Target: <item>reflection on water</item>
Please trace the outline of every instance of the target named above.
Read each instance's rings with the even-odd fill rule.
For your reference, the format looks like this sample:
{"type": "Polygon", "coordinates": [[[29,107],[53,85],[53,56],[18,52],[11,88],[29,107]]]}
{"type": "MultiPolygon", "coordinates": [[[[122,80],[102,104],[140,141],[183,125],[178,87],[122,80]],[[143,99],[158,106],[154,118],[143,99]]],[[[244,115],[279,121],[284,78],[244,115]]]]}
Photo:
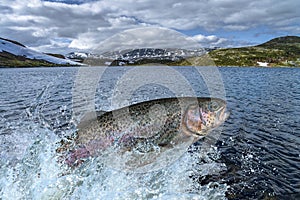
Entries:
{"type": "MultiPolygon", "coordinates": [[[[204,151],[201,148],[202,140],[195,145],[177,161],[164,169],[144,174],[132,174],[112,169],[101,164],[101,158],[92,159],[74,171],[70,171],[56,162],[57,158],[56,151],[57,143],[61,138],[71,134],[75,131],[77,119],[72,116],[72,91],[78,68],[37,68],[33,69],[0,69],[0,76],[0,198],[5,199],[44,199],[55,198],[116,199],[220,199],[224,198],[235,199],[261,199],[269,197],[291,199],[299,198],[300,188],[300,164],[300,127],[298,123],[300,118],[300,70],[285,68],[268,69],[264,68],[220,68],[226,91],[228,106],[232,114],[222,128],[221,137],[204,151]]],[[[127,69],[115,67],[109,70],[102,76],[97,89],[96,104],[96,109],[109,110],[114,108],[110,103],[114,86],[127,69]]],[[[174,92],[158,85],[150,84],[137,89],[127,103],[132,103],[157,98],[174,96],[174,92]]],[[[197,96],[208,96],[208,90],[194,68],[184,67],[174,68],[188,79],[197,96]]],[[[125,91],[116,91],[121,93],[125,91]]]]}

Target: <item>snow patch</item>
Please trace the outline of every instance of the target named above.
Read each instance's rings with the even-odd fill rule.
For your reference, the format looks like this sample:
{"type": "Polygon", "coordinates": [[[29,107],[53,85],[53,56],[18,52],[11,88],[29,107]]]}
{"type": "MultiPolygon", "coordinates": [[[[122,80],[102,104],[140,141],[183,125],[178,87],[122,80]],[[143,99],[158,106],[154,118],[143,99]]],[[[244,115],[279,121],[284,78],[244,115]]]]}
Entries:
{"type": "Polygon", "coordinates": [[[264,62],[257,62],[258,65],[262,67],[268,67],[268,64],[270,63],[264,62]]]}
{"type": "Polygon", "coordinates": [[[41,53],[25,47],[20,46],[8,41],[0,39],[0,52],[4,52],[3,51],[13,54],[17,56],[22,56],[29,59],[35,59],[48,61],[48,62],[56,64],[65,65],[63,64],[70,65],[81,65],[81,64],[70,60],[58,58],[41,53]]]}

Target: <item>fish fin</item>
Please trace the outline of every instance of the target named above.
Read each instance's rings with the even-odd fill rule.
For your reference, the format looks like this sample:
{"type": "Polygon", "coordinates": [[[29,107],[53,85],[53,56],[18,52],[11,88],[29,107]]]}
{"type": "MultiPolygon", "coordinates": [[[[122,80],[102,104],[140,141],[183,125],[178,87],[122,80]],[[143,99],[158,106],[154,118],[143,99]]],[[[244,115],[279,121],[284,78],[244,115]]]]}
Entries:
{"type": "Polygon", "coordinates": [[[106,113],[108,111],[104,111],[100,110],[99,111],[93,112],[89,112],[85,113],[85,115],[81,118],[79,123],[77,127],[79,129],[86,126],[87,125],[91,122],[95,120],[99,117],[106,113]]]}

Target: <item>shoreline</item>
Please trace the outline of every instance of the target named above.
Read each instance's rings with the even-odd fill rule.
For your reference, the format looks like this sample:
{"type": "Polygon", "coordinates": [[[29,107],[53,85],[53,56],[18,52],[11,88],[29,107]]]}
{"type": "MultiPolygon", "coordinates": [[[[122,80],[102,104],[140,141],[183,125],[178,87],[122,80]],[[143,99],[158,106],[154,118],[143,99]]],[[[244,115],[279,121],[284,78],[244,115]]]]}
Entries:
{"type": "MultiPolygon", "coordinates": [[[[60,66],[18,66],[14,67],[10,66],[0,66],[0,69],[19,69],[38,68],[72,68],[91,67],[89,68],[98,67],[103,67],[112,68],[119,67],[123,68],[130,67],[155,67],[156,65],[136,65],[122,66],[100,66],[82,65],[62,65],[60,66]]],[[[165,65],[166,66],[171,67],[209,67],[228,68],[271,68],[300,68],[300,66],[216,66],[203,66],[179,65],[165,65]]],[[[157,66],[163,66],[164,66],[164,65],[158,65],[157,66]]]]}

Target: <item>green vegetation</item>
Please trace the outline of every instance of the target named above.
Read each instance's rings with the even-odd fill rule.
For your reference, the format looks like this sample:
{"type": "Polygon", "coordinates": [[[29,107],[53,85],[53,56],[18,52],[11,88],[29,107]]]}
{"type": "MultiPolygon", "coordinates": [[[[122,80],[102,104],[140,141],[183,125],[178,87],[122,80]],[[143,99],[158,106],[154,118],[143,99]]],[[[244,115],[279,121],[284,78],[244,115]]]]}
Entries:
{"type": "Polygon", "coordinates": [[[136,60],[131,62],[124,60],[116,60],[112,62],[112,66],[118,65],[122,62],[122,65],[150,65],[157,64],[173,66],[239,66],[259,66],[259,62],[264,63],[268,63],[268,67],[281,66],[285,66],[300,67],[300,37],[294,36],[287,36],[273,39],[263,44],[255,46],[247,47],[235,48],[219,49],[212,51],[207,54],[201,56],[195,57],[185,58],[178,60],[158,59],[160,58],[152,59],[147,58],[136,60]]]}
{"type": "MultiPolygon", "coordinates": [[[[184,58],[176,60],[157,58],[140,58],[134,61],[122,60],[117,60],[94,58],[89,58],[85,59],[85,64],[101,66],[108,65],[105,63],[111,62],[111,66],[126,65],[159,65],[157,64],[173,66],[215,66],[213,65],[222,66],[259,66],[258,62],[267,63],[269,67],[276,66],[285,66],[300,67],[300,37],[294,36],[287,36],[273,39],[265,43],[256,46],[236,48],[218,49],[201,56],[196,57],[184,58]]],[[[19,56],[3,51],[0,54],[0,66],[13,67],[29,67],[48,66],[46,67],[55,66],[63,66],[61,65],[51,63],[44,60],[29,59],[24,56],[19,56]]],[[[25,47],[25,46],[15,41],[1,38],[0,39],[8,41],[20,46],[25,47]]],[[[64,58],[64,56],[57,54],[47,54],[60,58],[64,58]]],[[[62,65],[66,66],[66,64],[62,65]]]]}
{"type": "Polygon", "coordinates": [[[180,60],[172,63],[171,65],[174,66],[213,66],[215,65],[214,62],[208,54],[204,54],[206,55],[195,57],[191,57],[180,60]]]}
{"type": "MultiPolygon", "coordinates": [[[[29,59],[22,56],[18,56],[11,54],[7,52],[0,52],[0,67],[4,67],[2,66],[9,67],[42,67],[40,66],[48,67],[61,66],[61,65],[51,63],[44,60],[33,59],[29,59]]],[[[66,66],[65,63],[63,66],[66,66]]]]}
{"type": "MultiPolygon", "coordinates": [[[[3,49],[0,48],[0,67],[46,67],[65,66],[72,66],[69,64],[58,64],[54,63],[41,59],[32,59],[28,58],[24,55],[19,55],[18,53],[22,52],[24,50],[23,54],[26,54],[26,46],[16,41],[8,39],[2,38],[0,36],[1,43],[0,43],[4,48],[7,42],[12,44],[9,45],[12,45],[16,52],[16,54],[6,51],[5,52],[5,48],[3,49]],[[22,50],[19,49],[24,49],[22,50]]],[[[47,55],[63,59],[66,58],[62,55],[58,54],[50,54],[50,53],[47,55]]]]}
{"type": "Polygon", "coordinates": [[[258,66],[258,62],[265,62],[270,64],[267,66],[289,66],[300,67],[300,37],[294,36],[288,36],[284,37],[276,38],[265,43],[257,46],[249,47],[235,48],[221,49],[210,52],[209,55],[217,66],[258,66]]]}

